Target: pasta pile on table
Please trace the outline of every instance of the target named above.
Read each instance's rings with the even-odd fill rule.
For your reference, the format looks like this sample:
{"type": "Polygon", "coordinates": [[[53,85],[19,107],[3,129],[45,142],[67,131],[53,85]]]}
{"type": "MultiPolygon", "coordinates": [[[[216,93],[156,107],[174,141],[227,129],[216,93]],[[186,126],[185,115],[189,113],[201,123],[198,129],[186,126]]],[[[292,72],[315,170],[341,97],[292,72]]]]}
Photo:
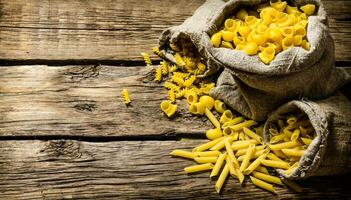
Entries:
{"type": "Polygon", "coordinates": [[[256,6],[251,9],[241,9],[232,17],[225,20],[223,27],[216,33],[211,36],[211,41],[215,47],[222,47],[244,51],[248,55],[255,55],[257,54],[261,61],[268,65],[273,60],[276,54],[289,48],[296,46],[300,46],[309,51],[310,45],[306,37],[307,30],[308,16],[315,14],[315,4],[307,4],[298,8],[298,7],[289,6],[286,1],[278,0],[256,6]]]}
{"type": "MultiPolygon", "coordinates": [[[[258,124],[256,121],[246,119],[227,108],[226,104],[219,100],[212,98],[209,94],[210,90],[216,85],[207,78],[198,78],[197,75],[204,73],[206,68],[201,59],[192,51],[180,48],[171,43],[171,47],[175,53],[176,64],[171,64],[164,59],[156,69],[155,74],[155,81],[159,82],[164,81],[164,87],[168,89],[168,100],[162,101],[160,106],[162,111],[169,117],[173,117],[177,110],[176,101],[183,98],[187,100],[189,112],[195,115],[205,115],[214,126],[206,132],[206,136],[210,141],[194,148],[193,151],[175,150],[169,154],[193,160],[198,164],[184,168],[185,173],[190,173],[206,171],[210,171],[210,178],[217,178],[215,188],[218,193],[220,192],[225,180],[229,175],[236,179],[242,184],[246,175],[257,186],[276,194],[275,185],[283,185],[283,180],[271,173],[275,169],[283,169],[287,173],[291,173],[298,165],[299,159],[303,155],[304,151],[315,136],[313,133],[313,129],[306,118],[295,116],[289,116],[285,121],[279,120],[277,126],[272,126],[269,130],[272,136],[271,140],[271,144],[265,145],[263,139],[263,125],[258,124]]],[[[296,190],[300,188],[294,183],[284,181],[284,183],[296,190]]],[[[147,66],[151,63],[149,54],[143,53],[147,66]]],[[[162,58],[164,57],[157,47],[152,50],[162,58]]]]}

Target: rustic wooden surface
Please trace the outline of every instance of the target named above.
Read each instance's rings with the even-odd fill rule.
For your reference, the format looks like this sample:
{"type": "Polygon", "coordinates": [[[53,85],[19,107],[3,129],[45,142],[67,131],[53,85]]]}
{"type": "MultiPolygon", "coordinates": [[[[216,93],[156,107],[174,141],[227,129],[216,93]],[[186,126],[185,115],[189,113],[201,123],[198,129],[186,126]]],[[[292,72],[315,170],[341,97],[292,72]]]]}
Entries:
{"type": "MultiPolygon", "coordinates": [[[[242,189],[233,178],[228,181],[221,195],[216,194],[214,188],[214,180],[210,180],[207,172],[188,176],[181,169],[194,163],[190,161],[171,157],[167,153],[176,148],[189,149],[205,140],[178,141],[181,137],[201,138],[205,129],[211,127],[207,120],[190,116],[183,105],[178,117],[169,120],[159,111],[159,102],[166,98],[166,91],[159,85],[153,82],[149,69],[142,66],[141,51],[150,51],[151,47],[156,46],[159,35],[165,28],[179,24],[190,15],[204,0],[187,1],[183,0],[158,1],[116,0],[97,1],[63,0],[40,1],[36,0],[16,0],[8,1],[0,0],[0,199],[181,199],[250,199],[254,198],[265,199],[351,199],[349,176],[343,176],[311,178],[298,183],[304,188],[304,193],[297,193],[287,188],[278,188],[278,197],[247,183],[242,189]],[[128,88],[134,101],[129,108],[124,105],[120,96],[121,88],[128,88]]],[[[339,1],[323,1],[329,15],[330,30],[336,45],[336,66],[341,67],[351,67],[351,1],[339,1]]],[[[343,87],[343,92],[351,98],[351,85],[343,87]]]]}
{"type": "Polygon", "coordinates": [[[299,183],[303,188],[303,193],[297,193],[288,188],[282,187],[277,187],[278,196],[273,195],[252,185],[247,179],[242,188],[236,179],[229,178],[220,197],[216,192],[214,188],[215,180],[210,180],[209,172],[192,175],[188,175],[183,172],[183,168],[194,164],[194,162],[179,158],[172,158],[168,155],[171,150],[178,148],[188,149],[205,141],[204,140],[180,142],[172,141],[120,141],[99,143],[93,142],[83,142],[67,140],[51,140],[49,141],[0,141],[0,168],[2,172],[0,176],[1,198],[8,199],[82,199],[108,199],[112,197],[116,199],[132,198],[137,199],[190,199],[196,197],[196,199],[215,199],[221,197],[223,199],[245,199],[260,198],[283,199],[296,198],[317,199],[351,199],[351,193],[342,193],[351,190],[351,185],[343,182],[344,177],[313,178],[303,182],[299,183]]]}
{"type": "MultiPolygon", "coordinates": [[[[103,1],[57,0],[44,3],[39,0],[12,0],[0,2],[1,11],[0,28],[1,39],[0,46],[0,59],[8,62],[12,60],[21,61],[27,63],[44,63],[49,61],[54,64],[61,63],[71,63],[75,61],[98,62],[104,62],[110,64],[119,64],[128,61],[140,61],[140,51],[148,51],[157,44],[157,40],[161,32],[169,26],[180,24],[183,20],[190,16],[195,9],[206,0],[173,0],[167,1],[151,0],[141,3],[137,0],[120,0],[116,1],[110,0],[103,1]]],[[[339,1],[323,1],[330,18],[330,30],[335,41],[337,61],[351,61],[351,31],[350,27],[351,15],[350,9],[351,1],[339,1]]]]}

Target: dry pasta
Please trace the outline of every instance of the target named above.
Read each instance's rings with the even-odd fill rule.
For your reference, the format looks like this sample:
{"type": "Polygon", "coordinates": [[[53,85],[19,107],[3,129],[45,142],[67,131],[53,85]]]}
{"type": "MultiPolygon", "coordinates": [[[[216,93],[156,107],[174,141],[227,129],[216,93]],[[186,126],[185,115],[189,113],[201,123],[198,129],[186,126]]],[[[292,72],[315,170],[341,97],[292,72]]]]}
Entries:
{"type": "Polygon", "coordinates": [[[217,176],[223,164],[225,159],[226,159],[227,155],[225,152],[224,154],[220,154],[214,166],[210,175],[210,177],[212,177],[217,176]]]}
{"type": "Polygon", "coordinates": [[[127,89],[123,89],[122,92],[122,94],[124,101],[125,104],[128,105],[131,103],[131,99],[129,93],[127,89]]]}

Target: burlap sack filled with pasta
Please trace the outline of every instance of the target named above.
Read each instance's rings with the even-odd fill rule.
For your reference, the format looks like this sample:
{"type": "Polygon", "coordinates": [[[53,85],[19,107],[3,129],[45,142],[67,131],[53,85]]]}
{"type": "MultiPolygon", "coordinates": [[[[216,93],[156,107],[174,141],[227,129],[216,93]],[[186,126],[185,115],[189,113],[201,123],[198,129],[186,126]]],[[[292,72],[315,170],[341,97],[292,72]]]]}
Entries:
{"type": "Polygon", "coordinates": [[[247,117],[257,120],[263,120],[267,117],[268,113],[287,101],[301,97],[307,97],[313,99],[321,99],[328,96],[350,79],[350,76],[342,69],[336,69],[334,65],[334,44],[328,30],[326,13],[323,6],[319,0],[296,0],[288,2],[297,6],[313,3],[317,6],[317,14],[308,18],[307,38],[311,46],[309,52],[300,47],[294,47],[279,53],[269,65],[264,64],[257,56],[249,56],[241,51],[224,48],[215,48],[210,40],[210,36],[217,32],[223,25],[224,21],[244,6],[252,6],[267,2],[264,0],[232,0],[228,1],[214,0],[209,0],[202,5],[195,13],[180,26],[173,27],[163,32],[160,38],[160,46],[170,60],[174,61],[169,45],[173,43],[181,47],[194,47],[207,62],[208,69],[204,75],[210,75],[222,68],[226,69],[218,80],[217,87],[211,90],[211,95],[216,98],[221,99],[231,107],[247,117]]]}
{"type": "Polygon", "coordinates": [[[320,176],[342,174],[351,173],[351,102],[339,92],[334,95],[324,100],[317,101],[299,100],[301,101],[295,100],[285,104],[271,114],[265,124],[264,129],[265,142],[269,143],[269,129],[274,123],[293,112],[300,111],[307,115],[317,135],[309,146],[302,157],[296,170],[295,170],[289,175],[285,174],[283,170],[277,169],[277,172],[284,177],[290,179],[300,179],[312,176],[320,176]]]}

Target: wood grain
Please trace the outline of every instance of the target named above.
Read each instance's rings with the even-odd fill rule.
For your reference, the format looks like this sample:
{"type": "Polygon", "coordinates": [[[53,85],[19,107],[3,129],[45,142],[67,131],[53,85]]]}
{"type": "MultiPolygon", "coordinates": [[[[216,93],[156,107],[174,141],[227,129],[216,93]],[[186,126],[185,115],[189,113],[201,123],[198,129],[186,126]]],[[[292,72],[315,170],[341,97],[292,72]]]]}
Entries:
{"type": "Polygon", "coordinates": [[[141,199],[234,199],[295,199],[299,198],[310,199],[351,199],[350,189],[351,185],[343,181],[350,177],[329,177],[308,179],[299,183],[304,189],[303,193],[297,193],[288,188],[282,187],[277,187],[278,196],[254,187],[247,179],[243,187],[240,187],[237,180],[231,178],[226,182],[222,194],[218,195],[215,191],[214,186],[215,180],[210,180],[208,172],[191,175],[187,175],[183,172],[183,168],[194,164],[194,162],[178,158],[172,158],[167,154],[175,148],[188,149],[205,141],[193,141],[120,141],[101,143],[83,142],[68,140],[57,140],[55,141],[0,141],[0,187],[1,199],[141,199]]]}
{"type": "MultiPolygon", "coordinates": [[[[19,0],[7,1],[1,0],[0,5],[1,14],[0,19],[0,61],[29,61],[33,63],[44,63],[53,59],[56,63],[74,63],[74,61],[97,62],[112,60],[117,61],[134,61],[141,60],[140,55],[141,50],[150,52],[150,48],[158,44],[157,40],[161,32],[168,27],[180,24],[196,10],[205,0],[195,0],[191,1],[181,0],[160,1],[156,0],[139,1],[135,0],[103,1],[56,0],[52,1],[28,0],[19,0]]],[[[329,15],[330,30],[335,41],[337,61],[351,61],[351,28],[350,24],[351,16],[349,11],[351,7],[351,1],[323,1],[329,15]]]]}
{"type": "Polygon", "coordinates": [[[203,135],[204,131],[212,126],[205,118],[195,117],[188,112],[185,101],[180,100],[176,117],[169,120],[160,109],[160,101],[167,99],[167,90],[160,84],[153,81],[154,76],[151,68],[141,67],[80,66],[51,67],[47,66],[11,66],[9,67],[0,67],[0,136],[122,136],[170,136],[186,134],[203,135]],[[132,100],[131,105],[127,107],[123,102],[121,92],[123,88],[128,89],[132,100]]]}

